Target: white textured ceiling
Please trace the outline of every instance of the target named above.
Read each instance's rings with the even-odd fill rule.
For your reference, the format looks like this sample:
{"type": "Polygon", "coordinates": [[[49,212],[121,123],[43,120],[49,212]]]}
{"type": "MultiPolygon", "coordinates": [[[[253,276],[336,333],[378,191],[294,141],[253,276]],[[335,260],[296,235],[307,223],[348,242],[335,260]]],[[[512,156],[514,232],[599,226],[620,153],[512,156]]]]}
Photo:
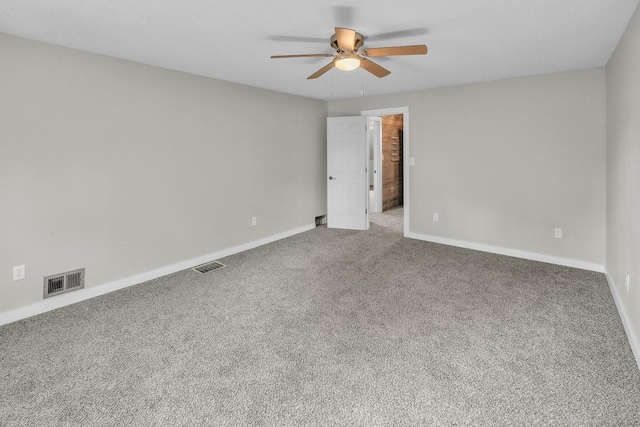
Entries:
{"type": "Polygon", "coordinates": [[[362,0],[354,1],[320,0],[312,1],[290,0],[110,0],[0,0],[0,32],[195,74],[313,98],[336,99],[388,93],[605,66],[640,0],[362,0]],[[328,41],[336,26],[351,27],[366,36],[365,47],[378,47],[425,43],[430,50],[427,56],[373,58],[392,72],[389,76],[379,79],[359,69],[353,72],[344,72],[334,69],[315,81],[306,77],[329,62],[330,58],[270,59],[272,54],[333,53],[328,41]]]}

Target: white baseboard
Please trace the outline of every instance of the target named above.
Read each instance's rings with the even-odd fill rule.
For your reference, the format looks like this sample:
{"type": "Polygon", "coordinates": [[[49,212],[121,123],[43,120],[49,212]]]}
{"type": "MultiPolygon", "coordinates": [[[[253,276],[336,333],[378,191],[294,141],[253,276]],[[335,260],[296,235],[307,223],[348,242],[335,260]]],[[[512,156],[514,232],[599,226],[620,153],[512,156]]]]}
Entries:
{"type": "Polygon", "coordinates": [[[39,314],[79,302],[154,279],[199,265],[209,261],[222,258],[251,249],[304,232],[314,229],[316,225],[312,224],[237,246],[212,253],[143,273],[100,285],[83,289],[44,300],[34,304],[0,314],[0,325],[7,324],[39,314]]]}
{"type": "Polygon", "coordinates": [[[630,321],[624,304],[612,278],[606,269],[605,274],[611,293],[613,297],[625,331],[633,354],[639,369],[640,369],[640,340],[630,321]]]}
{"type": "Polygon", "coordinates": [[[426,241],[464,248],[497,254],[537,261],[559,265],[598,272],[604,273],[605,269],[603,265],[576,260],[536,253],[476,243],[451,239],[411,232],[404,235],[406,237],[426,241]]]}

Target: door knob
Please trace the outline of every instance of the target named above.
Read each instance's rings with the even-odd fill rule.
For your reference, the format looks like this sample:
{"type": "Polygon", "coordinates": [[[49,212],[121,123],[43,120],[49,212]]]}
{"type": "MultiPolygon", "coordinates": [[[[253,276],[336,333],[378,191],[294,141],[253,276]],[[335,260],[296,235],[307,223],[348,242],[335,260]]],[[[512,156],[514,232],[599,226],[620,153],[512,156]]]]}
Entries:
{"type": "Polygon", "coordinates": [[[331,176],[330,175],[329,180],[333,180],[338,178],[335,178],[331,176]]]}

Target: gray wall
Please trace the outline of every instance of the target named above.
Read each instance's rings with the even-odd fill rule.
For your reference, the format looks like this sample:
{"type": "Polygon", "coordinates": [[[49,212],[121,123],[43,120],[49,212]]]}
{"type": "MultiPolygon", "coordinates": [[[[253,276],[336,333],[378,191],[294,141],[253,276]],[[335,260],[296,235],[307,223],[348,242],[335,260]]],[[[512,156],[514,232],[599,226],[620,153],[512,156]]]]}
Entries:
{"type": "Polygon", "coordinates": [[[325,214],[326,102],[302,98],[190,75],[12,37],[0,34],[0,222],[0,313],[42,301],[42,277],[85,266],[88,288],[313,224],[315,216],[325,214]],[[28,279],[12,283],[12,266],[25,263],[28,279]],[[251,227],[251,216],[258,216],[258,226],[251,227]]]}
{"type": "Polygon", "coordinates": [[[408,106],[410,113],[410,156],[415,158],[415,166],[410,166],[410,231],[424,235],[533,253],[603,266],[605,262],[606,190],[605,154],[606,122],[605,71],[601,68],[590,70],[435,89],[390,95],[329,102],[329,115],[358,115],[363,110],[408,106]],[[563,228],[564,239],[554,239],[555,227],[563,228]],[[433,212],[439,213],[439,222],[432,222],[433,212]]]}
{"type": "Polygon", "coordinates": [[[619,298],[619,306],[628,318],[627,328],[635,347],[636,357],[640,365],[640,190],[640,20],[640,7],[635,13],[606,69],[607,99],[607,258],[606,267],[619,298]],[[625,279],[626,272],[630,272],[630,290],[626,292],[625,279]]]}

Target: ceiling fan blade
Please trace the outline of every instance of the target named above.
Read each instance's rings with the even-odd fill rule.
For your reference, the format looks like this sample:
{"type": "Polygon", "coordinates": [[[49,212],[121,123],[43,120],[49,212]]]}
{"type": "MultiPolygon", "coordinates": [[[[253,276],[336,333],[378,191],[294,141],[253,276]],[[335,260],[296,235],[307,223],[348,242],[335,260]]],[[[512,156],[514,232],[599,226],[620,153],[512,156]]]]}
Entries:
{"type": "Polygon", "coordinates": [[[365,58],[361,58],[360,66],[367,71],[371,73],[380,78],[381,78],[390,74],[390,71],[371,61],[365,58]]]}
{"type": "Polygon", "coordinates": [[[326,43],[326,38],[309,37],[299,36],[272,35],[270,35],[265,37],[267,40],[276,41],[294,42],[311,43],[326,43]]]}
{"type": "Polygon", "coordinates": [[[398,55],[422,55],[427,54],[427,45],[413,45],[411,46],[385,47],[379,48],[370,48],[363,50],[362,54],[371,57],[393,56],[398,55]]]}
{"type": "Polygon", "coordinates": [[[276,59],[288,58],[309,57],[330,57],[335,56],[332,54],[296,54],[292,55],[274,55],[269,58],[276,59]]]}
{"type": "Polygon", "coordinates": [[[335,32],[338,46],[340,49],[353,51],[354,49],[355,51],[356,33],[354,30],[345,28],[336,27],[335,32]]]}
{"type": "Polygon", "coordinates": [[[409,29],[371,35],[370,34],[367,38],[368,41],[376,41],[392,39],[396,38],[409,37],[420,36],[424,35],[428,33],[428,28],[415,28],[413,29],[409,29]]]}
{"type": "Polygon", "coordinates": [[[325,66],[308,77],[306,78],[309,79],[314,79],[319,77],[324,74],[330,70],[334,67],[334,63],[333,61],[331,62],[325,66]]]}

